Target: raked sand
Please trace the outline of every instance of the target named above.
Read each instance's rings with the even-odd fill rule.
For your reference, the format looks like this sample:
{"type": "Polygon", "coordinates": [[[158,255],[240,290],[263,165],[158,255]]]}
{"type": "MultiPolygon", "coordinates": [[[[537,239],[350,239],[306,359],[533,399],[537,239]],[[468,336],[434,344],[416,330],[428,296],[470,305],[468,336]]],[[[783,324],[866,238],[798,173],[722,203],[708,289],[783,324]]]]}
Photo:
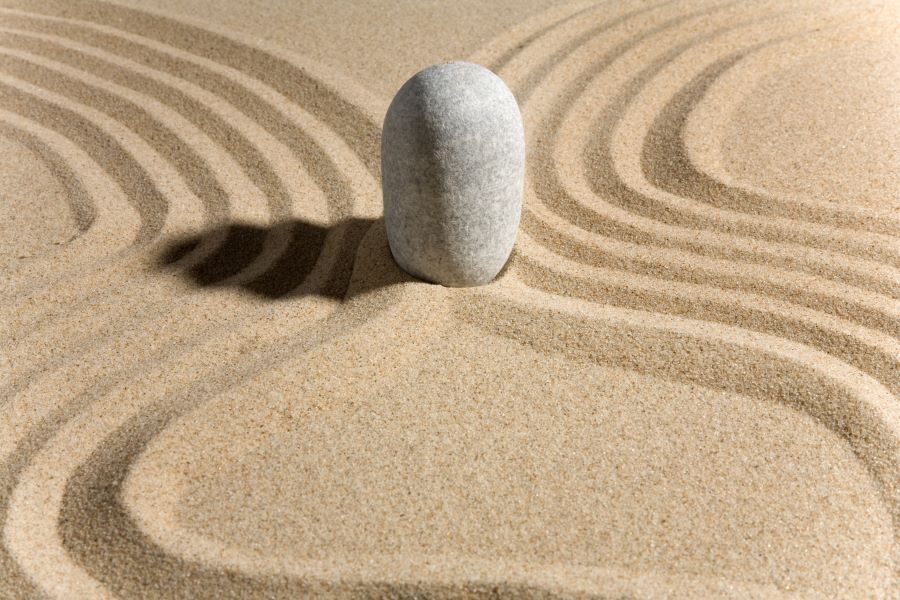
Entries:
{"type": "Polygon", "coordinates": [[[267,598],[315,595],[407,597],[898,598],[900,590],[900,5],[896,1],[760,2],[681,1],[310,2],[1,0],[0,7],[0,593],[2,598],[267,598]],[[503,77],[521,104],[528,144],[525,209],[513,257],[497,282],[481,288],[449,289],[414,281],[391,262],[381,218],[379,143],[384,110],[403,81],[426,64],[455,59],[478,61],[503,77]]]}

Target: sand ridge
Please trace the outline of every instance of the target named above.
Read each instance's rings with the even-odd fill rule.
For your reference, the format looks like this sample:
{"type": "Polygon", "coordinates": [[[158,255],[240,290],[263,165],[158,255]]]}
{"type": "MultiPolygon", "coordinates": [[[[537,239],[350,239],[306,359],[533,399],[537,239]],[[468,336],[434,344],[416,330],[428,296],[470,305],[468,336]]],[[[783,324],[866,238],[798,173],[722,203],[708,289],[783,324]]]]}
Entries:
{"type": "MultiPolygon", "coordinates": [[[[377,149],[381,116],[390,98],[362,88],[352,76],[268,41],[183,14],[85,0],[15,4],[0,9],[0,116],[6,136],[39,156],[67,195],[81,234],[68,244],[4,269],[2,410],[0,436],[1,592],[4,597],[294,597],[300,595],[546,596],[580,594],[604,597],[891,597],[899,592],[900,446],[897,191],[886,178],[881,202],[850,198],[874,184],[822,185],[807,195],[738,170],[763,148],[739,134],[796,63],[864,70],[872,47],[863,37],[890,40],[896,5],[873,3],[581,2],[498,10],[494,39],[473,40],[469,58],[498,71],[521,102],[529,146],[525,212],[513,259],[497,283],[481,289],[449,290],[413,281],[392,264],[380,219],[377,149]]],[[[800,96],[781,95],[797,121],[817,107],[800,96]]],[[[806,94],[828,93],[827,79],[804,81],[806,94]]],[[[884,93],[872,101],[896,112],[898,98],[884,93]]],[[[848,157],[845,178],[864,177],[848,157]]],[[[451,11],[451,23],[478,17],[451,11]]]]}

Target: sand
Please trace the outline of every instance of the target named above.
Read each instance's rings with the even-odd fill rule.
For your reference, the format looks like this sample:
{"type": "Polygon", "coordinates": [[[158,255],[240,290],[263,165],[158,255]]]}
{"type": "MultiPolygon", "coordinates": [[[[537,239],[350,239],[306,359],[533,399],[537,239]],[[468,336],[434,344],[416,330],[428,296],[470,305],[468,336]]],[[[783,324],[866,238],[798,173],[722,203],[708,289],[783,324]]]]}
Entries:
{"type": "Polygon", "coordinates": [[[899,598],[900,566],[900,6],[895,2],[550,2],[314,2],[1,0],[0,19],[0,598],[216,598],[333,596],[699,598],[899,598]],[[523,221],[512,259],[495,284],[450,290],[416,281],[392,263],[382,221],[378,146],[383,115],[394,91],[421,66],[451,58],[476,61],[502,75],[522,106],[528,147],[523,221]]]}

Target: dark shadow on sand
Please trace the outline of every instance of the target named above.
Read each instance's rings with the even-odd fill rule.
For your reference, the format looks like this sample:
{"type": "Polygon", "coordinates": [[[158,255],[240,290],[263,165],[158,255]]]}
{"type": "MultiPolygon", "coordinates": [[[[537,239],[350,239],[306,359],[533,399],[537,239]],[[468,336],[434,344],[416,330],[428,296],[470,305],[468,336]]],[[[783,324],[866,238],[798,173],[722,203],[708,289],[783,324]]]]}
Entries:
{"type": "MultiPolygon", "coordinates": [[[[175,239],[161,253],[158,264],[163,270],[176,269],[179,274],[200,288],[234,286],[271,300],[285,299],[311,294],[337,299],[346,299],[359,243],[373,225],[383,227],[383,220],[353,218],[343,220],[331,226],[324,226],[300,220],[286,221],[270,226],[241,223],[232,223],[211,228],[197,235],[175,239]],[[261,274],[250,279],[235,277],[252,265],[265,251],[267,240],[286,239],[283,248],[261,274]],[[300,287],[320,260],[328,260],[330,264],[322,284],[307,288],[300,287]],[[197,257],[190,256],[207,244],[213,248],[208,255],[197,257]],[[332,254],[337,256],[324,256],[323,251],[332,254]]],[[[403,277],[388,277],[383,284],[394,283],[403,277]]]]}

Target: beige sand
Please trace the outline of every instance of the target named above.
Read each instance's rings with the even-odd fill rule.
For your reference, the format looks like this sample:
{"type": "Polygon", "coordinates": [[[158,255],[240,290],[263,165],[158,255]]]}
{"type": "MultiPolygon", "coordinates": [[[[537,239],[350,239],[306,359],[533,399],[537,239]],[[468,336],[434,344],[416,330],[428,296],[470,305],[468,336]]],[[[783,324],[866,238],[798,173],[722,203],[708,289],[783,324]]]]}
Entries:
{"type": "Polygon", "coordinates": [[[399,596],[797,597],[900,598],[900,88],[900,6],[895,2],[551,2],[316,2],[1,0],[0,5],[0,397],[0,598],[399,596]],[[497,283],[478,289],[446,289],[414,281],[393,266],[380,219],[378,131],[392,92],[420,66],[461,57],[488,65],[506,79],[522,106],[529,146],[525,212],[513,259],[497,283]]]}

